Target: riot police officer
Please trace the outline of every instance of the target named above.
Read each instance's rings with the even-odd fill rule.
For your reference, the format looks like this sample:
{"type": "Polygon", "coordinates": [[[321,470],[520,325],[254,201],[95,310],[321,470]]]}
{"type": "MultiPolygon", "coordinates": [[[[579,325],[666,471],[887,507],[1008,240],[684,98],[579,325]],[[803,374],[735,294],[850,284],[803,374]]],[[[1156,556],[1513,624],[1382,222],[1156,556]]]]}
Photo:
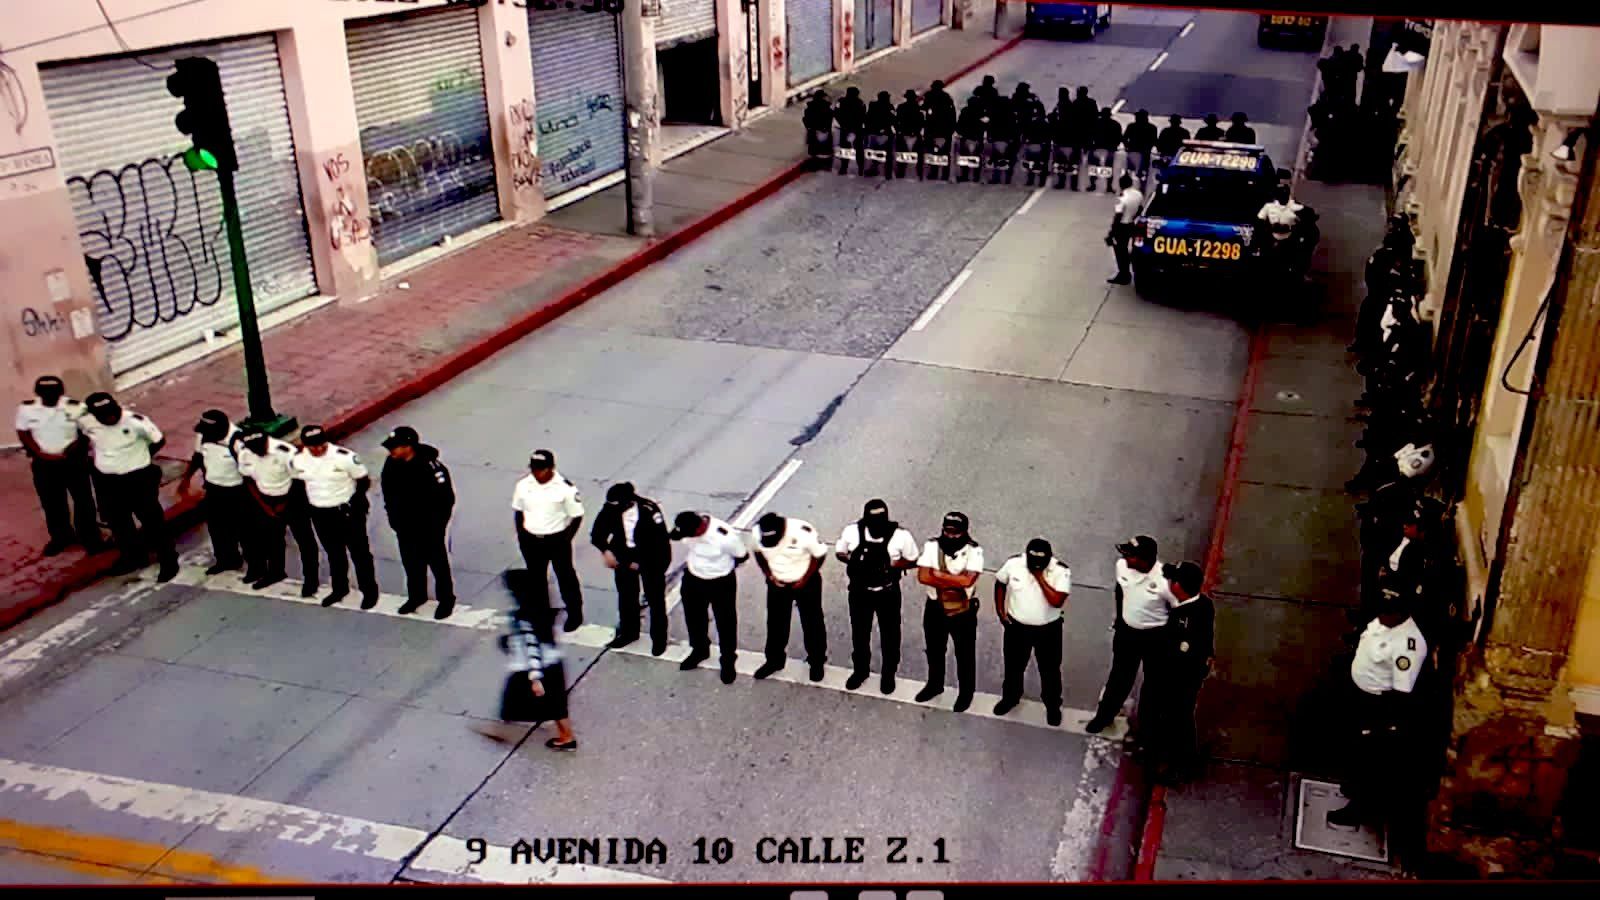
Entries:
{"type": "Polygon", "coordinates": [[[1000,101],[1001,95],[996,85],[994,76],[986,75],[979,86],[974,89],[972,96],[979,99],[981,112],[986,116],[992,115],[994,106],[1000,101]]]}
{"type": "Polygon", "coordinates": [[[934,81],[930,89],[924,96],[924,105],[926,109],[926,123],[924,129],[926,148],[924,158],[925,172],[929,178],[941,181],[948,180],[952,151],[952,140],[957,124],[957,111],[953,100],[945,90],[943,81],[934,81]]]}
{"type": "MultiPolygon", "coordinates": [[[[203,413],[194,429],[197,434],[196,448],[180,482],[179,497],[187,498],[192,493],[192,477],[203,470],[205,484],[204,511],[213,549],[214,563],[205,574],[212,575],[239,569],[244,563],[246,503],[251,501],[232,448],[238,431],[222,410],[211,409],[203,413]]],[[[246,570],[243,581],[253,583],[263,572],[252,567],[246,570]]]]}
{"type": "MultiPolygon", "coordinates": [[[[1116,153],[1123,140],[1123,129],[1114,118],[1110,107],[1101,110],[1093,131],[1091,166],[1114,171],[1116,153]]],[[[1096,173],[1091,169],[1088,188],[1092,192],[1096,190],[1097,184],[1096,173]]],[[[1106,179],[1106,194],[1114,193],[1114,183],[1108,170],[1106,179]]]]}
{"type": "Polygon", "coordinates": [[[144,566],[152,544],[160,565],[157,581],[165,583],[175,577],[179,570],[174,538],[167,526],[159,495],[161,472],[153,459],[167,441],[155,423],[140,413],[123,409],[109,393],[97,392],[85,399],[88,415],[79,420],[79,428],[88,440],[93,458],[95,491],[121,554],[111,574],[128,574],[144,566]],[[143,531],[143,542],[133,522],[136,518],[143,531]]]}
{"type": "Polygon", "coordinates": [[[892,178],[892,168],[889,161],[893,148],[895,109],[888,91],[880,91],[876,98],[868,107],[865,125],[866,140],[864,153],[869,154],[874,158],[863,158],[861,174],[868,177],[875,177],[878,172],[878,166],[882,164],[885,178],[892,178]]]}
{"type": "Polygon", "coordinates": [[[437,602],[434,619],[442,620],[451,616],[455,603],[447,537],[455,499],[452,479],[448,469],[440,460],[437,448],[421,442],[418,433],[408,426],[399,426],[392,431],[382,445],[388,453],[380,476],[388,521],[396,536],[400,557],[406,576],[408,600],[397,610],[402,616],[414,612],[428,601],[427,576],[431,569],[435,579],[437,602]]]}
{"type": "Polygon", "coordinates": [[[897,139],[894,171],[897,178],[906,178],[908,173],[908,166],[915,165],[917,169],[917,178],[922,179],[920,163],[908,163],[900,154],[912,154],[914,158],[920,153],[925,116],[916,91],[908,89],[904,94],[904,101],[896,108],[896,125],[897,139]]]}
{"type": "Polygon", "coordinates": [[[958,137],[957,182],[980,181],[981,159],[987,131],[987,121],[982,98],[977,95],[970,97],[957,122],[957,133],[958,137]]]}
{"type": "Polygon", "coordinates": [[[847,88],[845,96],[839,100],[835,110],[835,117],[839,130],[838,144],[840,160],[839,174],[848,174],[850,160],[856,159],[860,168],[859,156],[862,143],[863,129],[866,116],[866,103],[860,98],[860,88],[852,86],[847,88]]]}
{"type": "Polygon", "coordinates": [[[819,90],[813,94],[803,113],[803,123],[807,131],[807,148],[813,164],[825,167],[831,165],[834,114],[825,92],[819,90]]]}
{"type": "Polygon", "coordinates": [[[1158,155],[1164,162],[1170,160],[1176,156],[1185,141],[1189,140],[1191,135],[1188,129],[1183,126],[1183,118],[1178,115],[1171,115],[1168,126],[1162,129],[1157,138],[1156,146],[1158,155]]]}
{"type": "Polygon", "coordinates": [[[43,556],[56,556],[77,541],[90,554],[101,552],[105,547],[98,523],[87,444],[79,429],[79,421],[87,411],[82,403],[65,395],[64,383],[58,375],[44,375],[35,380],[35,397],[24,400],[19,406],[15,419],[15,431],[30,460],[34,486],[46,521],[49,539],[43,550],[43,556]],[[73,505],[69,511],[68,497],[73,505]]]}
{"type": "Polygon", "coordinates": [[[312,526],[329,559],[332,591],[322,602],[323,607],[332,607],[349,594],[349,566],[353,560],[358,585],[362,594],[361,609],[373,609],[379,600],[379,589],[367,531],[369,504],[367,494],[371,485],[370,475],[354,451],[330,443],[321,426],[307,425],[301,431],[302,448],[291,461],[294,476],[304,484],[312,526]]]}
{"type": "Polygon", "coordinates": [[[1148,177],[1152,152],[1158,140],[1157,128],[1149,121],[1149,114],[1147,110],[1141,109],[1135,113],[1135,121],[1129,124],[1124,134],[1123,143],[1126,150],[1125,165],[1125,172],[1133,173],[1139,184],[1143,185],[1148,177]]]}
{"type": "Polygon", "coordinates": [[[1247,116],[1242,112],[1236,112],[1232,115],[1230,128],[1225,132],[1223,139],[1229,142],[1248,144],[1256,144],[1256,133],[1247,123],[1247,116]]]}
{"type": "Polygon", "coordinates": [[[1012,183],[1017,156],[1018,124],[1014,107],[1002,97],[992,103],[987,130],[988,162],[991,175],[990,184],[1012,183]]]}
{"type": "Polygon", "coordinates": [[[1076,124],[1086,140],[1092,139],[1094,125],[1099,115],[1100,107],[1096,100],[1090,95],[1089,90],[1086,86],[1079,86],[1072,102],[1072,110],[1077,119],[1076,124]]]}
{"type": "Polygon", "coordinates": [[[1058,89],[1058,103],[1049,115],[1052,145],[1051,167],[1056,177],[1055,190],[1065,189],[1069,174],[1073,180],[1073,189],[1077,190],[1077,168],[1082,152],[1082,137],[1070,92],[1065,86],[1058,89]]]}
{"type": "Polygon", "coordinates": [[[1022,163],[1027,175],[1026,186],[1034,186],[1036,179],[1042,185],[1048,177],[1049,147],[1051,131],[1046,110],[1041,100],[1032,93],[1027,82],[1019,83],[1011,102],[1015,111],[1022,148],[1022,163]]]}
{"type": "Polygon", "coordinates": [[[1224,131],[1218,124],[1218,117],[1215,113],[1204,116],[1204,124],[1195,135],[1195,140],[1206,141],[1220,141],[1224,139],[1224,131]]]}

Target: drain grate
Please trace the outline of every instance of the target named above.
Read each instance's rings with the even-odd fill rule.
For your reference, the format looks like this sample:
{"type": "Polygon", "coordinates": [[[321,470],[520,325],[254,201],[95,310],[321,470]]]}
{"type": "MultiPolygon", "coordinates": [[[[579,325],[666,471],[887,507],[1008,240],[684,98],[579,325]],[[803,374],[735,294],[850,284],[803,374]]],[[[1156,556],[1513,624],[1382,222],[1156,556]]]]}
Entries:
{"type": "Polygon", "coordinates": [[[1300,779],[1294,842],[1295,848],[1387,864],[1389,857],[1386,832],[1367,825],[1358,829],[1328,824],[1327,814],[1344,806],[1347,801],[1336,784],[1305,778],[1300,779]]]}

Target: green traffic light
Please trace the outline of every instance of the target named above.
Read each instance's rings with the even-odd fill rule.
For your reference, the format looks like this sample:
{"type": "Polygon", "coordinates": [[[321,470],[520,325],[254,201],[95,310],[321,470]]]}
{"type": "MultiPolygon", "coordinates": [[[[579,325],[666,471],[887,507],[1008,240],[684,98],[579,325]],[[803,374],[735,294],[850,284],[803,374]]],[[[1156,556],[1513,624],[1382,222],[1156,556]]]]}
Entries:
{"type": "Polygon", "coordinates": [[[204,149],[192,147],[184,152],[183,157],[186,166],[190,171],[217,170],[218,166],[218,161],[212,153],[204,149]]]}

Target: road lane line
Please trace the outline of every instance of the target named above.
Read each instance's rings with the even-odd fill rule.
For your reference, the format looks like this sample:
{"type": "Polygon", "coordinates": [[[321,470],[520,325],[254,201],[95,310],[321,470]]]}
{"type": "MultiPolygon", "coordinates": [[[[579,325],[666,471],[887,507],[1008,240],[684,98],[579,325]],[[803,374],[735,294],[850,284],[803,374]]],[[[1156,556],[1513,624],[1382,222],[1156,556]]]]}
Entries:
{"type": "Polygon", "coordinates": [[[1184,25],[1177,37],[1180,38],[1187,36],[1194,28],[1196,23],[1192,19],[1184,25]]]}
{"type": "Polygon", "coordinates": [[[933,318],[960,288],[973,275],[973,269],[967,268],[957,275],[936,298],[911,327],[911,331],[922,331],[933,318]]]}
{"type": "Polygon", "coordinates": [[[1112,111],[1113,115],[1118,114],[1126,103],[1126,98],[1119,98],[1113,106],[1112,111]]]}
{"type": "Polygon", "coordinates": [[[1046,189],[1042,187],[1033,192],[1019,209],[1015,212],[1011,218],[1016,218],[1026,214],[1037,202],[1046,191],[1046,189]]]}
{"type": "Polygon", "coordinates": [[[802,461],[797,458],[788,461],[746,504],[728,524],[741,531],[748,528],[765,507],[802,465],[802,461]]]}
{"type": "Polygon", "coordinates": [[[1102,768],[1116,765],[1117,747],[1108,741],[1088,741],[1085,747],[1079,777],[1062,826],[1061,839],[1051,866],[1053,880],[1074,882],[1090,880],[1089,865],[1110,798],[1110,785],[1102,784],[1099,773],[1102,768]]]}
{"type": "Polygon", "coordinates": [[[1147,70],[1152,72],[1155,71],[1165,62],[1169,55],[1169,52],[1163,51],[1151,64],[1147,70]]]}

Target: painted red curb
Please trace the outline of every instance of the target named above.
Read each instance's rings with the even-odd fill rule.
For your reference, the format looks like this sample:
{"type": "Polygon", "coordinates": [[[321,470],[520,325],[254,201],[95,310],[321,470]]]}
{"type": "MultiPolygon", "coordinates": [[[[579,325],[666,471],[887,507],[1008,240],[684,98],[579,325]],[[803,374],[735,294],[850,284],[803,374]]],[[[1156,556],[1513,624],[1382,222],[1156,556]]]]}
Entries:
{"type": "MultiPolygon", "coordinates": [[[[799,155],[794,162],[744,195],[665,237],[654,239],[639,250],[551,302],[516,319],[508,327],[454,353],[430,369],[404,381],[391,390],[321,424],[335,439],[351,435],[401,406],[437,388],[562,315],[679,250],[792,183],[806,171],[806,159],[799,155]]],[[[0,610],[0,631],[8,628],[104,577],[114,564],[114,557],[108,553],[79,561],[68,567],[62,577],[20,602],[0,610]]],[[[165,510],[167,527],[181,531],[199,524],[199,499],[178,502],[165,510]]],[[[1019,45],[1023,39],[1019,34],[943,80],[953,82],[1019,45]]]]}

